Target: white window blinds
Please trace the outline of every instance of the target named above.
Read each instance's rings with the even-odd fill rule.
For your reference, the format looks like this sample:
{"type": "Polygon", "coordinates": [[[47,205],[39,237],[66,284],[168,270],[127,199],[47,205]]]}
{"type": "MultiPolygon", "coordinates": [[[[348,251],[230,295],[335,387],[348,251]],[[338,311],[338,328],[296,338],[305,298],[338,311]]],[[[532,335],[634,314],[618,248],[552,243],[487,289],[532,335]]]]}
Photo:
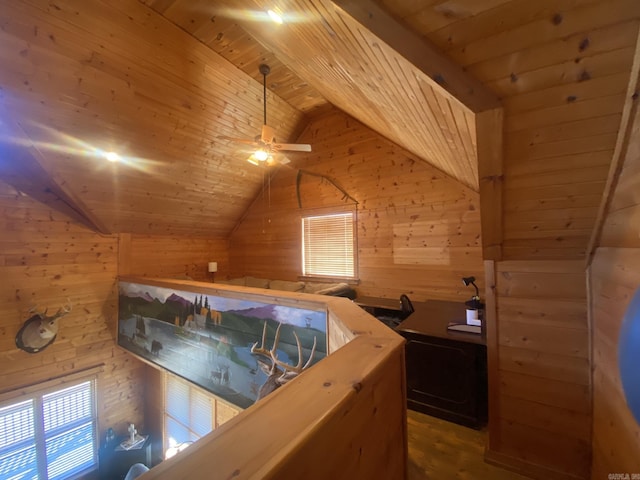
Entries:
{"type": "Polygon", "coordinates": [[[165,450],[193,442],[210,432],[214,427],[214,404],[211,396],[188,382],[172,375],[166,374],[165,393],[165,450]]]}
{"type": "Polygon", "coordinates": [[[97,466],[96,455],[96,425],[94,380],[89,380],[48,393],[32,393],[29,399],[14,403],[10,403],[0,408],[0,478],[54,480],[67,478],[97,466]]]}
{"type": "Polygon", "coordinates": [[[317,276],[355,278],[354,215],[352,211],[346,213],[302,217],[302,254],[303,276],[317,276]]]}

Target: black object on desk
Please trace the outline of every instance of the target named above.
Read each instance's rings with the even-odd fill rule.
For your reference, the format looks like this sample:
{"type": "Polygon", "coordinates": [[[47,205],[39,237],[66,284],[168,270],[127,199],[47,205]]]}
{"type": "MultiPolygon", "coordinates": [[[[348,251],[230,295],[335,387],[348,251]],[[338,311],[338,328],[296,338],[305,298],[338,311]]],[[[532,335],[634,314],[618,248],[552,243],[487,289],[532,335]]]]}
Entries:
{"type": "Polygon", "coordinates": [[[100,447],[99,456],[99,478],[102,480],[120,480],[124,479],[130,467],[136,463],[141,463],[150,468],[152,467],[151,443],[151,436],[147,435],[145,441],[137,448],[133,448],[126,450],[119,448],[120,444],[126,440],[129,436],[124,436],[118,437],[114,440],[106,443],[100,447]]]}
{"type": "Polygon", "coordinates": [[[465,304],[456,302],[430,300],[414,303],[415,311],[395,329],[407,340],[405,348],[406,357],[407,397],[408,408],[474,428],[479,428],[487,422],[487,366],[486,341],[484,335],[465,332],[457,332],[446,329],[450,322],[463,322],[466,316],[465,304]]]}
{"type": "Polygon", "coordinates": [[[353,302],[375,317],[390,328],[394,329],[406,318],[413,312],[413,305],[407,296],[403,294],[399,300],[386,298],[366,297],[357,297],[353,302]]]}

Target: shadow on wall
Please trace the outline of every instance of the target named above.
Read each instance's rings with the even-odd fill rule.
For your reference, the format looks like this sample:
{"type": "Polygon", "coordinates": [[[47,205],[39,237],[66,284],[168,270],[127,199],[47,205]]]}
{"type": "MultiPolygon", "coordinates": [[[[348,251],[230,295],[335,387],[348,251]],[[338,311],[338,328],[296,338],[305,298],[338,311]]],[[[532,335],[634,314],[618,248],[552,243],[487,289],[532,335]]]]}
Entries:
{"type": "Polygon", "coordinates": [[[626,311],[621,328],[619,342],[619,365],[622,384],[627,403],[637,422],[640,424],[640,370],[638,366],[640,359],[640,288],[638,288],[626,311]]]}

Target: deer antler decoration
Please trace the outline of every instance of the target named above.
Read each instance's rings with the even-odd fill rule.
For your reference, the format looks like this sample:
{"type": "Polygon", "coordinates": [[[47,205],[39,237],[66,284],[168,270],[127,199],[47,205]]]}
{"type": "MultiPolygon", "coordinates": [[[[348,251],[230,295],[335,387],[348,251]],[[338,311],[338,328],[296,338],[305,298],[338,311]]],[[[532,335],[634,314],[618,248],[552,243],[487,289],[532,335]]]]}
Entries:
{"type": "Polygon", "coordinates": [[[298,352],[298,361],[297,365],[291,365],[278,359],[277,354],[277,348],[279,343],[282,324],[280,322],[276,330],[273,346],[269,350],[265,346],[267,331],[267,323],[265,320],[263,330],[260,348],[257,341],[251,348],[252,353],[266,357],[270,360],[270,365],[263,364],[265,372],[268,376],[267,379],[260,389],[256,401],[262,398],[297,376],[304,370],[310,366],[316,349],[316,343],[317,339],[314,337],[313,346],[309,358],[303,366],[303,351],[301,343],[295,331],[293,333],[296,341],[298,352]],[[281,371],[278,367],[282,368],[281,371]]]}
{"type": "Polygon", "coordinates": [[[17,347],[29,353],[38,353],[55,341],[59,327],[58,320],[71,311],[72,307],[71,302],[67,298],[67,304],[59,309],[53,316],[47,316],[48,308],[41,313],[37,312],[26,321],[17,333],[15,340],[17,347]]]}

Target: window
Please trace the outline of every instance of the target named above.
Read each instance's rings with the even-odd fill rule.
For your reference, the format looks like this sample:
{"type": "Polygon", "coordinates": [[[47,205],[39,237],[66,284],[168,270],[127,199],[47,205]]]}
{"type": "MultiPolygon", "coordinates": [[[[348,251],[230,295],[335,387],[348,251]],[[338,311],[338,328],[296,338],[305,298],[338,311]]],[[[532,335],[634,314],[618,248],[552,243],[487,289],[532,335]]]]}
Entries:
{"type": "Polygon", "coordinates": [[[356,265],[354,227],[354,211],[345,213],[302,217],[302,255],[303,275],[308,276],[341,277],[351,279],[355,278],[356,265]]]}
{"type": "Polygon", "coordinates": [[[62,389],[60,384],[53,390],[27,393],[18,401],[1,402],[0,407],[0,478],[15,479],[35,479],[46,480],[65,479],[97,466],[96,453],[96,431],[95,378],[66,383],[62,389]]]}
{"type": "Polygon", "coordinates": [[[188,445],[212,431],[215,426],[214,403],[213,397],[187,381],[175,376],[166,374],[165,379],[165,454],[168,457],[176,453],[184,446],[188,445]]]}

